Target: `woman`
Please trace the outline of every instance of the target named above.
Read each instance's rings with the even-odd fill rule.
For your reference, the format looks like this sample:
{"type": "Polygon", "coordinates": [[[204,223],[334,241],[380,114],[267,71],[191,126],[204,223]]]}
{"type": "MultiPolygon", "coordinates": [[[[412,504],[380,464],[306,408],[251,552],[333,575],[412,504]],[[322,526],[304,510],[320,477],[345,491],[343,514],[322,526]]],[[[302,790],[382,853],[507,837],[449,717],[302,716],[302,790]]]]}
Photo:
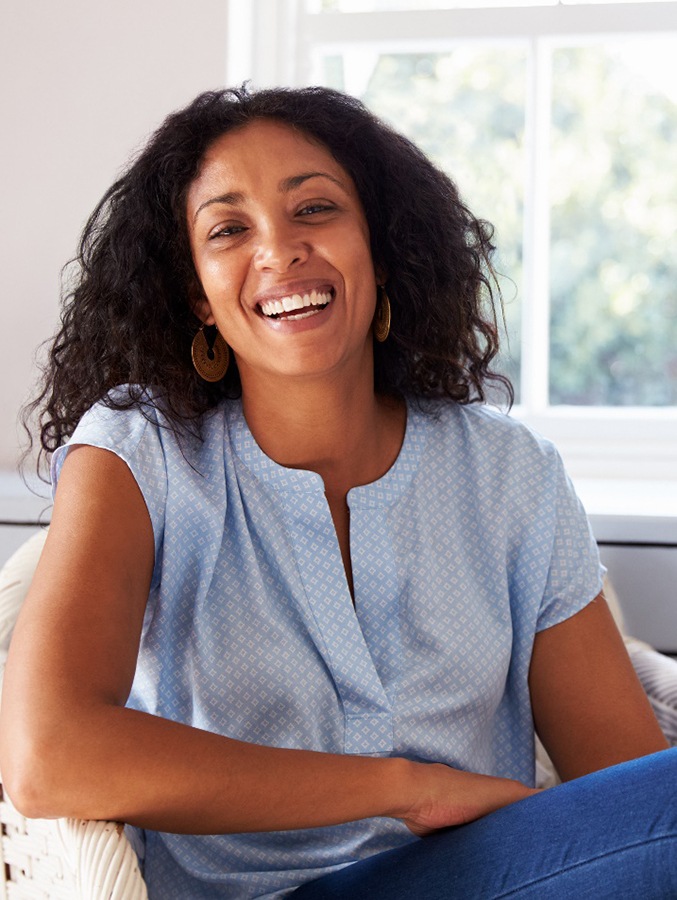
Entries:
{"type": "Polygon", "coordinates": [[[482,404],[497,349],[491,299],[490,230],[464,208],[452,183],[415,148],[346,96],[313,89],[207,93],[167,120],[92,216],[82,240],[79,275],[67,303],[45,383],[41,439],[58,483],[49,538],[14,639],[3,701],[2,772],[11,796],[28,815],[119,819],[142,829],[150,897],[441,897],[531,896],[548,880],[548,896],[578,896],[600,877],[608,896],[637,896],[651,871],[657,898],[676,886],[673,752],[659,753],[540,795],[534,790],[533,719],[563,778],[569,779],[666,748],[603,602],[599,564],[584,516],[551,446],[482,404]],[[643,803],[646,809],[616,835],[609,826],[643,803]],[[532,830],[554,832],[542,845],[524,846],[532,830]]]}

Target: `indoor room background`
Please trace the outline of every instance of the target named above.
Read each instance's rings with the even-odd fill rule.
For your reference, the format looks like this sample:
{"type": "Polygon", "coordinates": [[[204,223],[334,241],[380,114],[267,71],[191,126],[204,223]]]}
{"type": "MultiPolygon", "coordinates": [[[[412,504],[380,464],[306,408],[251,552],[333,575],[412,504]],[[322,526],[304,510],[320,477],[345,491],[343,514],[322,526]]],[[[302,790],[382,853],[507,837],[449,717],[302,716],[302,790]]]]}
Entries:
{"type": "Polygon", "coordinates": [[[113,4],[97,0],[0,0],[1,191],[0,466],[0,564],[49,514],[49,501],[31,494],[16,473],[24,439],[16,417],[37,382],[36,352],[57,326],[62,267],[73,256],[84,221],[124,163],[165,115],[203,90],[251,80],[254,85],[323,83],[352,93],[413,138],[456,179],[471,208],[495,223],[505,310],[506,350],[500,364],[516,384],[515,414],[556,442],[585,504],[633,634],[677,654],[677,165],[677,2],[609,3],[506,2],[460,4],[433,0],[118,0],[113,4]]]}

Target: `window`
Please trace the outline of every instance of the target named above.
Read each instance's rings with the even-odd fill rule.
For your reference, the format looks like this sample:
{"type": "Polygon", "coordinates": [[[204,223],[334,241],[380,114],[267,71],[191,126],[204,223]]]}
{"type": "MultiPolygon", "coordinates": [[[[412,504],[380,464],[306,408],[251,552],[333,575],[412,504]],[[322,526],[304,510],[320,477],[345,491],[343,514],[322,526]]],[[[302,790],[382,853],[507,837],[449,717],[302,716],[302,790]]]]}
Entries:
{"type": "Polygon", "coordinates": [[[507,325],[506,351],[501,364],[517,386],[517,414],[558,442],[573,473],[582,477],[677,478],[677,169],[673,161],[677,131],[677,2],[546,4],[537,0],[452,3],[441,0],[312,0],[282,3],[260,0],[248,12],[252,54],[246,63],[239,43],[230,81],[253,75],[254,83],[325,83],[359,96],[377,113],[410,136],[455,179],[472,210],[495,223],[507,325]]]}

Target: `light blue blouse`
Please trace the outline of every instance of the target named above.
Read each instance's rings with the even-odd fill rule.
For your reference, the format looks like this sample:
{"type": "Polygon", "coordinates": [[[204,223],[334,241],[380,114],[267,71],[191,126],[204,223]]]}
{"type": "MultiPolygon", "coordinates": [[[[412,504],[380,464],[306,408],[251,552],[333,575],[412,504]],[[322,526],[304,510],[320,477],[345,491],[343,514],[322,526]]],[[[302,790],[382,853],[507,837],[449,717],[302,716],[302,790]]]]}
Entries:
{"type": "MultiPolygon", "coordinates": [[[[527,681],[534,634],[575,614],[600,591],[602,571],[586,518],[553,446],[510,418],[484,407],[409,402],[405,440],[394,466],[377,482],[352,489],[348,496],[355,605],[351,599],[322,480],[316,473],[284,468],[265,456],[252,437],[238,401],[226,401],[205,418],[203,440],[178,439],[154,407],[120,412],[99,404],[85,415],[70,441],[111,449],[128,464],[145,498],[155,537],[155,566],[129,706],[238,739],[275,746],[340,753],[407,756],[534,783],[533,728],[527,681]]],[[[278,898],[303,882],[374,853],[417,839],[401,823],[385,817],[338,826],[289,832],[216,836],[183,836],[146,832],[145,874],[152,898],[278,898]]],[[[67,448],[54,454],[53,477],[56,482],[67,448]]]]}

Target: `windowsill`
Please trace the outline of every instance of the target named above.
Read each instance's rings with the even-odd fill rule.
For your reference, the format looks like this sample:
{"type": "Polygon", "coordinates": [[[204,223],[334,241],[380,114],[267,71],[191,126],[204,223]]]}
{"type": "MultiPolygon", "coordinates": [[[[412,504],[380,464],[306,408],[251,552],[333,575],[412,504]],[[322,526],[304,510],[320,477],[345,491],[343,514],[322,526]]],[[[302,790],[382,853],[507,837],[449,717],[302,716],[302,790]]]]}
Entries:
{"type": "Polygon", "coordinates": [[[677,481],[638,481],[615,479],[580,479],[574,479],[576,489],[589,516],[595,537],[602,542],[644,543],[677,545],[677,481]]]}
{"type": "MultiPolygon", "coordinates": [[[[641,501],[639,485],[646,485],[647,503],[651,508],[664,509],[669,497],[673,499],[669,515],[677,515],[677,504],[674,493],[677,488],[677,407],[655,408],[553,407],[538,413],[530,412],[517,405],[512,412],[513,416],[554,442],[562,456],[567,470],[575,483],[601,485],[599,499],[606,508],[609,504],[617,511],[615,496],[627,496],[627,503],[632,514],[645,515],[646,507],[641,501]]],[[[595,491],[591,499],[597,502],[598,496],[595,491]]]]}

